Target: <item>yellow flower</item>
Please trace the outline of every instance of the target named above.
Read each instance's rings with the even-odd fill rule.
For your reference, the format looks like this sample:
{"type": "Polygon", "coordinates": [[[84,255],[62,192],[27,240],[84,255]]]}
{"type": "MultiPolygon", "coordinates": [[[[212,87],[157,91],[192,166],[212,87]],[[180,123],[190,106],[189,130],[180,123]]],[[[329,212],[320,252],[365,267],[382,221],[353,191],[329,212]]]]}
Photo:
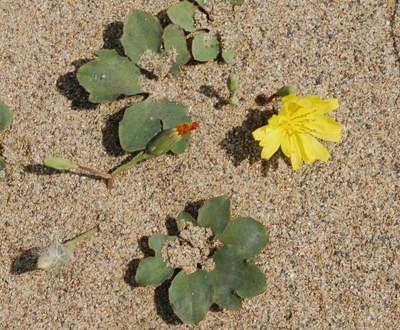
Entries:
{"type": "Polygon", "coordinates": [[[338,108],[339,104],[337,99],[322,100],[317,96],[307,96],[300,99],[295,93],[282,98],[283,108],[268,121],[268,125],[262,127],[253,132],[253,136],[260,144],[263,148],[261,157],[268,160],[280,147],[285,155],[291,158],[293,169],[300,169],[302,158],[308,165],[319,158],[325,162],[332,156],[328,151],[314,136],[324,140],[338,142],[342,136],[341,132],[342,126],[331,118],[323,115],[338,108]]]}

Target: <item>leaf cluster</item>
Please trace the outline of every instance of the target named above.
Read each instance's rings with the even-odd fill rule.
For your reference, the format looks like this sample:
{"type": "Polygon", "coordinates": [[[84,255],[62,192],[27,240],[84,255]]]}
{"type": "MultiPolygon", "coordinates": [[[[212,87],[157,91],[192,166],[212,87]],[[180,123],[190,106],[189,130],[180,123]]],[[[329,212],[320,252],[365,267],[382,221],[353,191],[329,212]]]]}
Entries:
{"type": "MultiPolygon", "coordinates": [[[[231,62],[235,54],[236,42],[231,48],[224,48],[221,39],[221,33],[213,34],[211,32],[211,26],[219,23],[212,23],[212,19],[210,19],[211,13],[204,0],[200,0],[194,3],[185,0],[167,9],[167,13],[172,22],[182,27],[186,32],[195,33],[195,34],[192,44],[192,54],[194,59],[200,61],[207,61],[216,58],[219,53],[221,52],[222,57],[226,63],[231,62]],[[203,13],[207,18],[207,22],[206,26],[199,25],[195,18],[197,15],[201,15],[203,13]]],[[[221,0],[221,2],[225,2],[231,5],[243,4],[244,0],[231,0],[225,1],[221,0]]],[[[215,29],[218,30],[218,25],[215,29]]],[[[216,2],[219,0],[212,0],[216,2]]]]}
{"type": "MultiPolygon", "coordinates": [[[[183,29],[175,24],[170,24],[163,30],[157,18],[148,13],[141,11],[135,11],[128,15],[124,24],[124,30],[121,42],[128,57],[121,56],[114,50],[98,50],[93,53],[99,57],[81,67],[77,73],[77,78],[81,85],[90,93],[89,100],[96,103],[114,101],[120,94],[129,95],[144,93],[137,84],[139,77],[144,69],[140,65],[140,58],[146,51],[150,50],[162,57],[166,55],[169,49],[174,48],[178,54],[170,69],[171,74],[177,72],[179,66],[186,63],[191,57],[187,48],[183,29]]],[[[146,145],[156,134],[161,132],[161,120],[164,129],[172,128],[178,124],[191,121],[186,107],[181,104],[162,99],[155,102],[150,96],[145,101],[137,103],[126,110],[124,117],[119,127],[119,134],[121,145],[125,150],[130,152],[144,149],[146,145]]],[[[182,153],[188,145],[190,140],[189,134],[171,150],[175,153],[182,153]]]]}
{"type": "MultiPolygon", "coordinates": [[[[230,200],[223,196],[208,200],[200,210],[196,221],[187,213],[181,212],[177,218],[178,229],[182,227],[182,221],[188,221],[199,227],[210,227],[215,239],[223,244],[211,257],[214,261],[215,267],[211,272],[198,268],[194,273],[187,274],[181,270],[173,280],[169,292],[170,303],[175,313],[186,323],[199,323],[207,313],[211,304],[214,303],[231,310],[239,309],[242,304],[242,298],[249,298],[266,291],[266,285],[265,274],[253,263],[257,256],[265,246],[269,237],[268,233],[262,224],[251,218],[236,218],[230,221],[230,200]]],[[[149,245],[155,252],[155,256],[143,259],[139,265],[135,279],[137,283],[156,285],[160,284],[174,274],[174,268],[168,266],[162,255],[162,249],[165,242],[179,239],[179,236],[153,235],[149,240],[149,245]]]]}

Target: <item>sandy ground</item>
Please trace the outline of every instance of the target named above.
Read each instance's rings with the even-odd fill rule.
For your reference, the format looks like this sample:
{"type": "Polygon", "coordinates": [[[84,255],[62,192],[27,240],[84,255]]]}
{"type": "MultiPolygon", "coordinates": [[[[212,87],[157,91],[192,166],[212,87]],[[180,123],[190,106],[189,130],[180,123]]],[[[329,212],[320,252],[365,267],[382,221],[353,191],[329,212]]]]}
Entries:
{"type": "Polygon", "coordinates": [[[0,4],[0,99],[14,111],[13,123],[0,137],[0,154],[9,166],[9,180],[0,184],[0,329],[400,329],[400,297],[399,122],[399,64],[400,24],[398,0],[311,1],[247,0],[244,5],[245,16],[233,18],[239,26],[239,50],[230,65],[213,61],[184,66],[170,85],[180,102],[190,108],[190,116],[201,124],[193,134],[190,146],[184,153],[145,161],[116,179],[115,188],[110,193],[103,182],[79,172],[57,172],[41,166],[43,157],[61,156],[98,169],[108,171],[129,157],[118,145],[117,128],[125,109],[144,97],[123,97],[112,104],[91,104],[75,79],[76,69],[92,58],[91,52],[98,49],[117,47],[124,19],[132,10],[145,10],[156,15],[178,1],[3,0],[0,4]],[[148,252],[146,241],[154,232],[167,234],[180,210],[196,211],[202,201],[221,195],[231,196],[232,216],[252,217],[263,223],[270,233],[270,241],[260,255],[259,263],[266,276],[267,291],[259,296],[246,300],[238,312],[215,308],[196,326],[183,325],[172,312],[167,301],[168,282],[158,287],[139,287],[133,279],[138,263],[148,252]],[[261,149],[251,137],[251,132],[262,125],[280,105],[279,100],[268,106],[261,106],[257,100],[272,93],[285,84],[295,85],[299,95],[321,94],[323,98],[338,98],[341,106],[330,115],[343,125],[343,139],[338,143],[324,143],[333,156],[329,163],[318,161],[295,172],[279,153],[268,162],[260,160],[261,149]],[[31,257],[37,249],[54,241],[70,239],[96,226],[100,226],[100,232],[79,245],[69,263],[50,271],[33,270],[31,257]],[[227,95],[225,81],[229,72],[236,72],[241,80],[238,106],[218,106],[227,95]]]}

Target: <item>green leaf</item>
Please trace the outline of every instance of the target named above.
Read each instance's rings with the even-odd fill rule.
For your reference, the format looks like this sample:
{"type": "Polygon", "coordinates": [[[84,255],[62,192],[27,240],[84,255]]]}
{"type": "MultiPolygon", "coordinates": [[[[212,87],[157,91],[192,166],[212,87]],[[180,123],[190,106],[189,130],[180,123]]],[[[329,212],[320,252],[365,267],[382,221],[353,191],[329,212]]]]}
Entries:
{"type": "Polygon", "coordinates": [[[153,235],[149,240],[149,245],[155,252],[156,256],[143,259],[140,263],[136,273],[135,280],[138,283],[144,285],[157,285],[162,283],[166,279],[170,278],[173,274],[174,268],[166,266],[166,262],[162,259],[162,247],[166,240],[167,241],[174,240],[178,238],[175,236],[157,235],[153,235]]]}
{"type": "Polygon", "coordinates": [[[112,103],[120,94],[131,95],[138,94],[142,92],[136,83],[140,74],[141,76],[140,69],[127,58],[119,56],[115,50],[99,50],[92,53],[100,57],[99,58],[86,64],[79,69],[77,73],[77,78],[79,82],[90,94],[89,101],[99,103],[105,101],[112,103]]]}
{"type": "Polygon", "coordinates": [[[174,268],[167,267],[165,262],[162,257],[150,257],[143,259],[140,263],[136,273],[135,280],[138,284],[147,285],[159,285],[165,280],[169,278],[173,275],[174,268]]]}
{"type": "Polygon", "coordinates": [[[192,32],[196,31],[197,29],[195,26],[194,13],[198,10],[196,6],[189,2],[185,0],[171,7],[167,11],[167,13],[172,22],[182,27],[185,31],[192,32]]]}
{"type": "Polygon", "coordinates": [[[236,218],[230,222],[222,233],[218,234],[215,238],[221,241],[222,243],[240,246],[244,246],[251,250],[257,255],[265,246],[268,241],[269,235],[264,226],[259,222],[251,218],[236,218]]]}
{"type": "Polygon", "coordinates": [[[222,56],[224,60],[226,63],[230,63],[232,61],[235,54],[236,43],[235,46],[229,49],[222,49],[222,56]]]}
{"type": "Polygon", "coordinates": [[[265,276],[261,270],[255,265],[250,262],[256,255],[250,250],[245,247],[239,246],[228,245],[219,248],[213,256],[216,268],[210,272],[214,287],[215,293],[215,302],[222,307],[233,310],[239,309],[242,303],[240,298],[249,298],[266,291],[266,281],[265,276]]]}
{"type": "Polygon", "coordinates": [[[57,157],[54,157],[50,158],[45,158],[43,161],[43,162],[45,166],[59,170],[64,170],[75,169],[79,168],[78,164],[75,163],[67,159],[65,159],[57,157]]]}
{"type": "MultiPolygon", "coordinates": [[[[169,101],[165,99],[154,101],[149,97],[144,101],[135,104],[126,110],[124,117],[119,126],[119,133],[121,145],[124,149],[131,152],[144,149],[149,141],[158,133],[161,132],[160,120],[162,120],[164,130],[174,127],[180,123],[191,122],[187,108],[181,104],[169,101]]],[[[188,133],[171,150],[175,153],[180,153],[185,150],[189,143],[190,137],[190,133],[188,133]]]]}
{"type": "Polygon", "coordinates": [[[223,232],[230,220],[230,199],[224,196],[208,199],[200,209],[198,214],[198,218],[197,222],[199,226],[206,227],[210,227],[215,235],[223,232]]]}
{"type": "Polygon", "coordinates": [[[5,164],[3,160],[1,158],[0,160],[0,181],[3,181],[7,179],[6,165],[5,164]]]}
{"type": "Polygon", "coordinates": [[[0,132],[4,130],[10,123],[12,121],[13,115],[12,113],[6,105],[0,102],[0,132]]]}
{"type": "Polygon", "coordinates": [[[157,18],[148,13],[141,11],[134,11],[128,15],[125,21],[123,34],[121,41],[126,53],[131,60],[137,64],[139,61],[142,54],[149,49],[156,53],[160,53],[162,28],[157,18]]]}
{"type": "Polygon", "coordinates": [[[229,3],[233,5],[238,5],[243,3],[245,1],[243,0],[228,0],[229,3]]]}
{"type": "Polygon", "coordinates": [[[169,297],[171,305],[174,311],[179,318],[186,323],[192,324],[200,322],[207,313],[214,298],[214,290],[208,272],[204,270],[198,269],[195,272],[188,275],[182,271],[178,274],[172,282],[169,292],[169,297]]]}
{"type": "Polygon", "coordinates": [[[149,247],[154,250],[155,254],[157,257],[161,257],[162,253],[162,247],[166,240],[167,241],[172,241],[178,239],[178,237],[176,236],[168,236],[160,234],[156,234],[156,235],[151,236],[149,240],[149,247]]]}
{"type": "Polygon", "coordinates": [[[182,221],[187,221],[192,223],[196,225],[198,224],[194,221],[194,220],[191,215],[185,212],[181,212],[178,217],[177,220],[178,229],[180,230],[181,229],[181,225],[182,221]]]}
{"type": "Polygon", "coordinates": [[[185,34],[182,28],[175,24],[169,24],[165,29],[163,33],[163,39],[164,43],[165,53],[172,47],[176,49],[178,55],[174,64],[171,66],[170,71],[172,73],[177,73],[179,66],[184,64],[188,62],[191,56],[187,48],[186,40],[185,38],[185,34]]]}
{"type": "Polygon", "coordinates": [[[216,35],[213,36],[211,40],[211,46],[206,46],[204,42],[204,37],[208,37],[209,33],[199,33],[201,34],[196,35],[193,41],[192,46],[192,51],[194,59],[200,61],[207,61],[216,58],[219,52],[219,43],[218,39],[216,35]]]}

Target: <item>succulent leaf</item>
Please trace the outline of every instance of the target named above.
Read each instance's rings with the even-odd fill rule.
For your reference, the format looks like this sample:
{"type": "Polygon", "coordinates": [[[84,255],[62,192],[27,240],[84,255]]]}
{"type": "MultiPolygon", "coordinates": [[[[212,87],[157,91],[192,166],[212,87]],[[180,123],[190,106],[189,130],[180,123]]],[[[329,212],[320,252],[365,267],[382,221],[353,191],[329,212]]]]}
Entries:
{"type": "MultiPolygon", "coordinates": [[[[180,123],[191,122],[187,108],[181,104],[169,101],[165,99],[154,101],[149,97],[144,101],[135,104],[126,110],[124,117],[119,126],[119,135],[122,148],[131,152],[144,149],[149,141],[157,134],[161,132],[160,120],[162,120],[164,130],[174,127],[180,123]]],[[[183,152],[189,144],[190,136],[188,132],[171,150],[177,154],[183,152]]]]}
{"type": "Polygon", "coordinates": [[[197,224],[203,227],[210,227],[215,235],[223,232],[230,220],[230,199],[224,196],[220,196],[211,199],[205,202],[203,206],[199,209],[197,224]]]}
{"type": "Polygon", "coordinates": [[[7,178],[6,166],[3,160],[1,158],[0,161],[0,181],[6,180],[7,178]]]}
{"type": "Polygon", "coordinates": [[[178,229],[179,229],[180,231],[181,227],[182,220],[190,222],[197,225],[195,221],[194,220],[191,215],[185,212],[181,212],[178,217],[177,220],[178,229]]]}
{"type": "Polygon", "coordinates": [[[13,115],[12,113],[6,105],[1,102],[0,103],[0,132],[4,130],[10,123],[12,121],[13,115]]]}
{"type": "Polygon", "coordinates": [[[255,265],[249,262],[252,259],[257,255],[245,247],[239,246],[228,245],[219,248],[213,257],[216,267],[210,274],[212,279],[215,291],[215,302],[219,305],[228,309],[235,310],[241,307],[241,298],[249,298],[266,291],[266,281],[265,276],[261,270],[255,265]]]}
{"type": "Polygon", "coordinates": [[[177,236],[169,236],[158,234],[151,236],[149,240],[149,247],[154,250],[155,254],[157,257],[161,257],[162,253],[162,247],[165,242],[166,241],[170,241],[174,240],[178,238],[177,236]]]}
{"type": "Polygon", "coordinates": [[[119,94],[132,95],[141,93],[140,88],[136,85],[138,78],[141,74],[140,69],[127,58],[119,56],[115,50],[99,50],[92,53],[100,57],[99,58],[84,65],[77,71],[77,78],[79,82],[90,94],[89,101],[99,103],[104,101],[111,102],[115,100],[119,94]]]}
{"type": "Polygon", "coordinates": [[[167,11],[167,13],[172,22],[182,27],[185,31],[192,32],[196,31],[197,29],[195,26],[194,13],[198,10],[196,6],[189,2],[185,0],[171,7],[167,11]]]}
{"type": "Polygon", "coordinates": [[[161,253],[162,246],[166,240],[174,240],[178,238],[174,236],[158,235],[153,235],[149,240],[149,245],[155,252],[155,257],[150,257],[143,259],[140,263],[136,273],[135,280],[138,283],[144,285],[156,285],[160,284],[165,280],[169,278],[173,275],[174,269],[166,266],[166,263],[163,259],[161,253]]]}
{"type": "Polygon", "coordinates": [[[204,270],[198,269],[195,272],[188,275],[182,271],[178,274],[172,282],[169,292],[169,297],[172,308],[179,318],[186,323],[192,324],[200,322],[207,313],[214,299],[214,289],[208,272],[204,270]]]}
{"type": "Polygon", "coordinates": [[[235,46],[229,49],[222,49],[222,57],[226,63],[230,63],[233,59],[235,54],[236,44],[235,46]]]}
{"type": "Polygon", "coordinates": [[[203,62],[216,58],[219,52],[219,41],[216,35],[212,36],[210,46],[206,45],[204,40],[205,36],[206,38],[210,36],[210,34],[208,33],[201,33],[197,35],[196,35],[194,39],[193,40],[192,47],[192,51],[194,59],[203,62]]]}
{"type": "Polygon", "coordinates": [[[121,42],[124,47],[125,51],[128,56],[134,63],[138,64],[141,56],[146,50],[150,49],[156,53],[160,53],[162,29],[158,19],[150,14],[142,11],[134,11],[127,16],[124,25],[124,30],[121,42]]]}
{"type": "Polygon", "coordinates": [[[145,285],[159,285],[165,280],[169,278],[173,275],[174,268],[167,267],[165,262],[162,257],[150,257],[143,259],[140,263],[135,277],[135,281],[140,284],[145,285]]]}
{"type": "Polygon", "coordinates": [[[179,66],[184,64],[188,62],[191,57],[187,47],[184,30],[178,25],[174,24],[170,24],[165,28],[163,33],[163,37],[165,52],[167,52],[171,47],[175,48],[178,54],[176,61],[171,67],[170,70],[171,73],[177,73],[179,66]]]}
{"type": "Polygon", "coordinates": [[[216,236],[215,239],[217,239],[223,243],[228,244],[240,246],[245,246],[256,254],[260,253],[263,248],[264,248],[268,241],[269,235],[265,227],[259,222],[251,218],[237,218],[229,222],[224,231],[216,236]]]}

